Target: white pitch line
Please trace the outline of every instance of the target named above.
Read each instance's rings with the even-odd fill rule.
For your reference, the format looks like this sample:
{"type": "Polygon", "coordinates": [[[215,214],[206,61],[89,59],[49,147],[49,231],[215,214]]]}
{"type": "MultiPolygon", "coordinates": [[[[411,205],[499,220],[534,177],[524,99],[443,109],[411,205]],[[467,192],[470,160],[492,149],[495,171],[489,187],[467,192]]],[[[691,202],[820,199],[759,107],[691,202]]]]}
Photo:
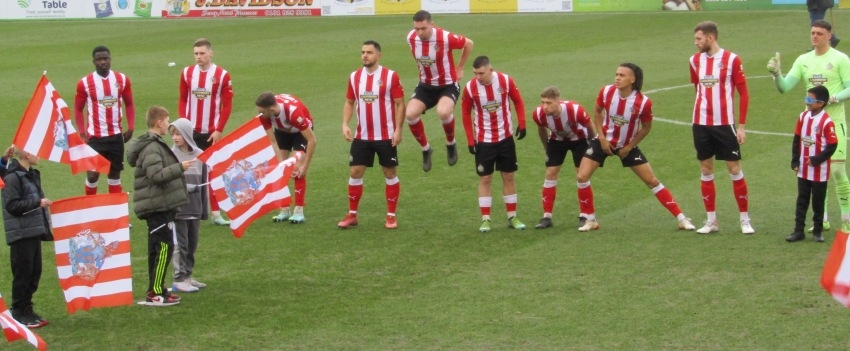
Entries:
{"type": "MultiPolygon", "coordinates": [[[[764,131],[750,130],[746,130],[746,134],[756,134],[777,136],[788,137],[792,137],[795,135],[791,133],[768,132],[764,131]]],[[[686,85],[682,85],[662,88],[645,91],[644,94],[648,94],[684,88],[693,87],[693,84],[688,84],[686,85]]],[[[679,125],[690,126],[693,124],[690,122],[684,122],[677,120],[673,120],[664,118],[654,117],[652,121],[656,121],[679,125]]],[[[773,77],[770,75],[761,76],[750,77],[747,79],[756,79],[773,77]]]]}

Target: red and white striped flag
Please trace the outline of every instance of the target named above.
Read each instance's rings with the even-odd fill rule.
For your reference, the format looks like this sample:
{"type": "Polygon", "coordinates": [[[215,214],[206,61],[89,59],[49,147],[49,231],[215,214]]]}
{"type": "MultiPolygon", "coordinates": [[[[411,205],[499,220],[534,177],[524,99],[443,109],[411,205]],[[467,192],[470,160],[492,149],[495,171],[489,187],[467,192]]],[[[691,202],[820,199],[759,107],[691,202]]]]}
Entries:
{"type": "Polygon", "coordinates": [[[1,326],[7,342],[11,342],[22,339],[27,341],[40,350],[43,351],[47,350],[47,345],[40,336],[36,334],[20,323],[13,318],[7,306],[0,295],[0,328],[1,326]]]}
{"type": "Polygon", "coordinates": [[[272,211],[289,205],[291,201],[289,190],[287,186],[297,158],[292,157],[279,164],[266,131],[258,118],[252,118],[246,123],[205,150],[198,158],[210,167],[210,182],[221,209],[226,212],[231,221],[230,227],[235,237],[241,238],[250,223],[272,211]]]}
{"type": "Polygon", "coordinates": [[[850,307],[850,255],[847,255],[848,251],[848,233],[840,230],[836,232],[834,243],[827,257],[821,278],[821,284],[825,290],[839,302],[845,306],[850,307]]]}
{"type": "Polygon", "coordinates": [[[114,193],[89,196],[82,196],[54,201],[51,207],[51,218],[54,230],[56,262],[60,285],[63,290],[69,315],[80,309],[87,311],[91,307],[107,307],[133,304],[129,225],[128,193],[114,193]]]}
{"type": "Polygon", "coordinates": [[[27,152],[48,160],[70,165],[72,174],[90,170],[105,173],[109,172],[110,162],[82,141],[71,121],[68,106],[44,74],[40,80],[19,124],[13,143],[27,152]]]}

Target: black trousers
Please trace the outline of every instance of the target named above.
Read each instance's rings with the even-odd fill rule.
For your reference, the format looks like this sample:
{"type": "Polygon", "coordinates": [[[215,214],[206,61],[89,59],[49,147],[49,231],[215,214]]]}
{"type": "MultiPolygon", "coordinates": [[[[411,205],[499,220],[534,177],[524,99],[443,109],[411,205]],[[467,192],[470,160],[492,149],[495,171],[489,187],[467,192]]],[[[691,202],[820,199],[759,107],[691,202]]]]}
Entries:
{"type": "Polygon", "coordinates": [[[827,181],[817,182],[798,177],[797,187],[798,193],[796,205],[795,224],[794,232],[803,232],[805,225],[805,217],[810,202],[813,212],[813,232],[818,234],[822,233],[823,228],[824,206],[824,202],[826,197],[827,187],[827,181]]]}
{"type": "Polygon", "coordinates": [[[42,256],[41,239],[37,237],[35,238],[21,239],[10,244],[10,256],[13,279],[12,286],[12,311],[19,312],[32,307],[32,297],[37,290],[42,272],[42,256]]]}
{"type": "Polygon", "coordinates": [[[174,212],[161,212],[149,215],[146,219],[149,233],[148,238],[148,258],[149,280],[148,292],[152,292],[156,295],[168,296],[168,291],[164,284],[165,278],[168,274],[168,264],[171,262],[173,253],[174,212]]]}

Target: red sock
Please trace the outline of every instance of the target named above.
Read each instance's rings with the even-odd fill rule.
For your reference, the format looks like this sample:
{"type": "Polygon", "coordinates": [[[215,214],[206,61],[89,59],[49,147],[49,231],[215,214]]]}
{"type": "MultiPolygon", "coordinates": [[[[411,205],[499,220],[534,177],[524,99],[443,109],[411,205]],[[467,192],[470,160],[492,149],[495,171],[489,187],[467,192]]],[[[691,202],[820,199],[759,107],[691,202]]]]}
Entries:
{"type": "Polygon", "coordinates": [[[453,117],[451,117],[451,121],[449,123],[445,124],[442,125],[443,128],[445,133],[447,142],[452,143],[455,139],[455,121],[453,117]]]}
{"type": "Polygon", "coordinates": [[[713,180],[707,181],[703,180],[701,183],[701,191],[706,212],[715,212],[716,209],[715,202],[716,193],[714,181],[713,180]]]}
{"type": "Polygon", "coordinates": [[[98,190],[97,187],[91,188],[93,187],[84,186],[85,190],[85,195],[89,196],[90,195],[96,195],[98,190]]]}
{"type": "Polygon", "coordinates": [[[420,145],[421,147],[425,147],[428,143],[426,135],[423,121],[420,120],[415,124],[409,124],[409,128],[411,131],[414,137],[420,145]]]}
{"type": "Polygon", "coordinates": [[[675,201],[671,193],[668,189],[664,188],[662,190],[658,191],[655,195],[661,204],[667,208],[669,212],[675,216],[677,216],[682,213],[682,212],[675,201]]]}
{"type": "Polygon", "coordinates": [[[386,185],[385,192],[387,203],[388,213],[396,213],[396,209],[400,193],[400,183],[396,183],[391,185],[386,185]]]}
{"type": "Polygon", "coordinates": [[[552,213],[556,197],[557,192],[556,191],[556,187],[543,187],[542,192],[542,205],[544,213],[552,213]]]}
{"type": "Polygon", "coordinates": [[[122,186],[119,184],[117,185],[108,185],[108,192],[111,194],[115,193],[119,193],[123,192],[122,186]]]}
{"type": "Polygon", "coordinates": [[[733,190],[738,206],[740,212],[748,212],[748,191],[746,182],[744,178],[733,181],[733,190]]]}
{"type": "Polygon", "coordinates": [[[516,202],[507,202],[507,201],[505,202],[506,210],[509,213],[514,213],[516,212],[517,204],[516,202]]]}
{"type": "Polygon", "coordinates": [[[363,185],[348,185],[349,209],[349,213],[356,213],[358,209],[359,202],[363,192],[363,185]]]}
{"type": "Polygon", "coordinates": [[[594,214],[595,212],[593,201],[593,193],[592,188],[593,187],[589,186],[585,188],[578,188],[578,196],[580,203],[579,205],[581,213],[590,214],[594,214]]]}
{"type": "Polygon", "coordinates": [[[298,177],[300,178],[295,178],[294,183],[295,194],[294,197],[295,202],[295,206],[305,206],[306,184],[307,186],[306,177],[298,177]]]}
{"type": "Polygon", "coordinates": [[[215,196],[214,190],[211,185],[212,184],[208,185],[208,189],[210,201],[210,207],[211,211],[220,211],[220,208],[215,196]]]}

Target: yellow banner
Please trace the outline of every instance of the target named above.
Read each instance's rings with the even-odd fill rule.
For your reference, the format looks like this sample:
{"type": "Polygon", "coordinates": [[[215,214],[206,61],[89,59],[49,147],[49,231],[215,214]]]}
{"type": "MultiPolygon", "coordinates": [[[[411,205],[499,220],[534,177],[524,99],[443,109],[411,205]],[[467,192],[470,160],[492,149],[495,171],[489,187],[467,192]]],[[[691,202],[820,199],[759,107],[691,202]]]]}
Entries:
{"type": "Polygon", "coordinates": [[[374,0],[375,10],[375,14],[380,15],[407,14],[413,14],[421,9],[421,0],[374,0]]]}
{"type": "Polygon", "coordinates": [[[518,10],[517,0],[469,0],[470,8],[470,13],[516,13],[518,10]]]}

